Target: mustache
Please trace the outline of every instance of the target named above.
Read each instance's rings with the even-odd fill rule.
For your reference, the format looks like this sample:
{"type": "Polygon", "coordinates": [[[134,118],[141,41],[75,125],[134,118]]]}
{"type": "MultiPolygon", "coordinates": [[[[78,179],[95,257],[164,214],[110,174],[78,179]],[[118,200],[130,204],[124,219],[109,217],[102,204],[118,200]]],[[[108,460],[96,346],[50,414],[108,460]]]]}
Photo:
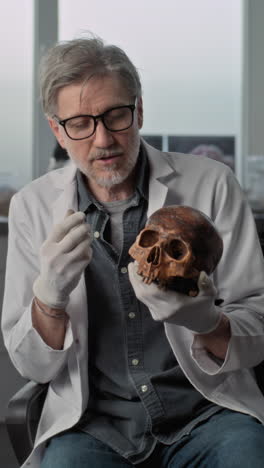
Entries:
{"type": "Polygon", "coordinates": [[[107,150],[98,150],[92,153],[90,157],[90,160],[96,160],[104,158],[108,158],[114,156],[122,155],[124,151],[118,148],[117,149],[107,150]]]}

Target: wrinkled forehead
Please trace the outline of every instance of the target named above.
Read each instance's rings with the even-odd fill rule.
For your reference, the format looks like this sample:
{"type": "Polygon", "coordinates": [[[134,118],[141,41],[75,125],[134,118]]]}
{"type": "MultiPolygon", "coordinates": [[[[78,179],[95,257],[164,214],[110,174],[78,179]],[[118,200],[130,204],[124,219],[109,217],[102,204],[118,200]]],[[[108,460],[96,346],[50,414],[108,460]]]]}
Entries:
{"type": "Polygon", "coordinates": [[[57,97],[57,113],[64,118],[83,113],[98,114],[112,107],[129,103],[131,93],[121,78],[115,73],[104,75],[92,75],[81,82],[78,82],[64,87],[59,90],[57,97]]]}
{"type": "Polygon", "coordinates": [[[79,83],[80,87],[80,101],[92,101],[96,95],[101,94],[108,94],[111,96],[115,95],[118,96],[120,95],[128,97],[131,93],[128,84],[125,79],[116,72],[107,72],[102,73],[92,74],[86,77],[83,81],[79,83]]]}

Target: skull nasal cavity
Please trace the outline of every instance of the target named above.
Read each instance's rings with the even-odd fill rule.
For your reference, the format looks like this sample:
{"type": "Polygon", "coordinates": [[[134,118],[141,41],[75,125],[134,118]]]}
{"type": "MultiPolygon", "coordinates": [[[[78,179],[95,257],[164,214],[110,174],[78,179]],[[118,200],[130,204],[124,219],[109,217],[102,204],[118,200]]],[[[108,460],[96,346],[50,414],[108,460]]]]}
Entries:
{"type": "Polygon", "coordinates": [[[139,241],[139,246],[144,248],[150,247],[154,245],[158,242],[159,238],[159,233],[155,231],[151,230],[144,230],[142,234],[139,241]]]}
{"type": "Polygon", "coordinates": [[[178,239],[174,239],[170,241],[170,243],[165,246],[165,250],[167,254],[171,257],[176,260],[180,260],[183,259],[188,252],[187,246],[180,240],[178,239]]]}
{"type": "Polygon", "coordinates": [[[148,256],[147,261],[147,262],[152,264],[153,265],[158,265],[160,260],[160,248],[156,246],[151,249],[151,251],[148,256]]]}

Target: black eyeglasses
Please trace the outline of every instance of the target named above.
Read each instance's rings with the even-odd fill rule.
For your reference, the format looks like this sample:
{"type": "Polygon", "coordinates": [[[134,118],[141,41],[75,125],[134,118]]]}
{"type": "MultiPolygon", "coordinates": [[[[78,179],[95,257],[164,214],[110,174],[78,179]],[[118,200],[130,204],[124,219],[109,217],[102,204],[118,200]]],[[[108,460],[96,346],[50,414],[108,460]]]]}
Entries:
{"type": "Polygon", "coordinates": [[[57,121],[59,125],[63,126],[66,133],[71,140],[82,140],[91,137],[95,133],[98,122],[100,119],[102,121],[106,129],[112,132],[117,132],[125,130],[132,126],[134,118],[134,111],[136,107],[136,102],[135,104],[120,106],[112,108],[101,114],[95,116],[91,115],[81,115],[61,120],[56,116],[52,117],[57,121]]]}

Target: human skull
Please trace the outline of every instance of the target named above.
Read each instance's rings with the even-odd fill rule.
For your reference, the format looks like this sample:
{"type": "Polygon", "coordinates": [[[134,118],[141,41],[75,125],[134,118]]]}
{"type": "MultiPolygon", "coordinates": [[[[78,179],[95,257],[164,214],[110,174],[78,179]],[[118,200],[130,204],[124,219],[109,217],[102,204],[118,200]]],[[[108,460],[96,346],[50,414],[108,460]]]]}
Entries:
{"type": "Polygon", "coordinates": [[[188,206],[172,205],[161,208],[151,215],[147,222],[145,227],[138,235],[135,242],[129,249],[129,254],[138,262],[138,273],[142,276],[145,283],[149,284],[155,281],[162,288],[169,288],[195,297],[199,292],[197,282],[200,272],[204,271],[209,275],[214,271],[222,255],[223,249],[223,242],[213,223],[210,218],[200,211],[188,206]]]}

